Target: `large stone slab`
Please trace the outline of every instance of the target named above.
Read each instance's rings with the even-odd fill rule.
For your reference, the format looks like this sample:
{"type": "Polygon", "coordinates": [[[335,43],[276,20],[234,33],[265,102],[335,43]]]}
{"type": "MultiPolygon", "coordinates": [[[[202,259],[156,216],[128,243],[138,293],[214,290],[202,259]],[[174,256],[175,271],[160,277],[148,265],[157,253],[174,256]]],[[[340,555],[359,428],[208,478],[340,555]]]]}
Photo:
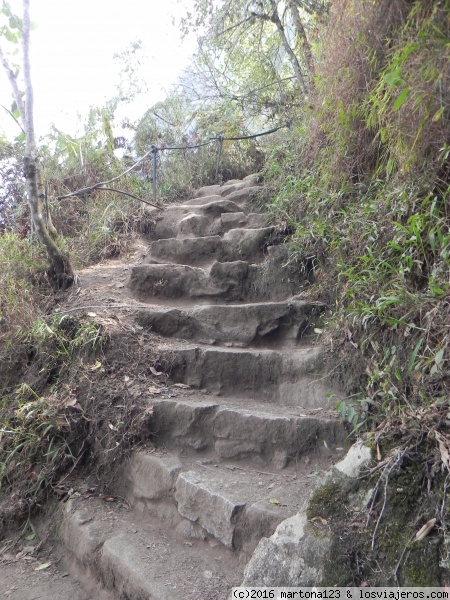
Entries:
{"type": "Polygon", "coordinates": [[[225,257],[229,260],[248,260],[253,257],[254,258],[263,254],[264,244],[274,230],[273,226],[264,228],[250,229],[243,228],[231,229],[224,235],[223,240],[225,251],[225,257]]]}
{"type": "MultiPolygon", "coordinates": [[[[70,563],[72,568],[76,562],[77,575],[90,582],[96,582],[95,598],[107,599],[160,600],[172,600],[176,598],[191,599],[225,597],[233,585],[237,585],[242,577],[243,567],[238,563],[238,558],[222,547],[211,547],[207,542],[192,540],[187,543],[186,539],[176,534],[174,528],[157,519],[143,519],[116,503],[106,503],[99,499],[80,499],[72,504],[72,509],[64,514],[64,527],[76,534],[76,542],[70,551],[70,563]],[[85,548],[90,547],[89,528],[94,525],[104,533],[99,538],[99,544],[85,552],[85,548]],[[84,525],[77,524],[85,519],[86,510],[90,511],[89,521],[84,525]]],[[[66,540],[62,539],[63,546],[66,540]]]]}
{"type": "Polygon", "coordinates": [[[225,251],[221,236],[203,236],[205,237],[185,238],[169,238],[153,241],[150,246],[150,255],[152,259],[162,263],[167,263],[169,262],[194,266],[209,264],[215,261],[220,261],[224,259],[225,251]]]}
{"type": "Polygon", "coordinates": [[[214,451],[218,460],[240,459],[248,459],[258,465],[270,465],[275,469],[280,469],[294,463],[304,456],[315,457],[340,457],[347,433],[341,422],[333,415],[325,417],[301,416],[290,411],[288,407],[279,406],[271,412],[268,407],[264,412],[263,405],[250,408],[244,399],[237,400],[234,406],[226,402],[219,404],[205,400],[195,399],[191,396],[181,400],[170,399],[153,401],[153,417],[149,427],[157,444],[164,444],[167,448],[188,447],[198,450],[214,451]]]}
{"type": "Polygon", "coordinates": [[[322,366],[323,350],[319,347],[308,347],[285,350],[222,348],[196,345],[191,347],[187,345],[178,347],[176,351],[161,348],[159,352],[161,364],[167,369],[174,380],[198,388],[205,388],[216,394],[225,395],[239,395],[259,400],[263,402],[273,402],[311,409],[330,406],[328,395],[334,390],[322,366]]]}
{"type": "Polygon", "coordinates": [[[210,264],[215,261],[256,260],[262,260],[264,244],[273,231],[272,227],[255,229],[231,229],[224,235],[223,239],[219,236],[214,236],[167,238],[156,240],[150,244],[150,256],[152,262],[187,264],[193,266],[210,264]]]}
{"type": "Polygon", "coordinates": [[[248,269],[248,263],[240,261],[225,263],[215,262],[208,270],[185,265],[165,264],[155,264],[141,265],[133,267],[129,283],[129,287],[136,296],[142,300],[148,299],[153,297],[174,298],[186,297],[190,298],[209,297],[213,296],[220,297],[225,297],[231,300],[237,300],[243,298],[248,269]]]}
{"type": "Polygon", "coordinates": [[[246,568],[242,585],[252,587],[311,587],[321,585],[325,561],[329,558],[331,546],[331,538],[327,527],[317,525],[314,531],[314,524],[309,524],[304,511],[289,518],[280,524],[274,534],[269,538],[262,538],[246,568]]]}
{"type": "Polygon", "coordinates": [[[248,552],[253,551],[262,536],[270,536],[284,519],[298,512],[306,503],[308,495],[314,484],[314,480],[306,477],[306,473],[294,475],[288,472],[268,473],[259,473],[253,470],[227,468],[205,464],[203,470],[199,467],[182,473],[178,477],[175,496],[180,515],[204,528],[207,532],[227,547],[248,552]]]}
{"type": "Polygon", "coordinates": [[[269,335],[273,341],[275,335],[278,341],[284,337],[297,340],[310,331],[318,318],[320,307],[312,303],[297,301],[295,302],[268,302],[262,303],[201,305],[191,309],[183,309],[159,307],[140,312],[137,318],[139,324],[161,335],[189,340],[208,341],[212,343],[231,344],[243,347],[261,341],[269,335]]]}
{"type": "Polygon", "coordinates": [[[186,218],[189,222],[189,217],[194,217],[195,226],[191,233],[193,235],[214,235],[214,233],[207,228],[214,228],[213,224],[214,220],[220,220],[221,214],[230,213],[241,212],[242,210],[237,204],[227,199],[220,198],[216,200],[211,200],[205,204],[193,205],[186,204],[174,205],[169,206],[161,213],[155,214],[154,219],[154,223],[150,232],[150,238],[154,240],[175,237],[184,230],[185,236],[189,228],[186,227],[186,218]]]}
{"type": "Polygon", "coordinates": [[[178,504],[178,510],[181,515],[193,522],[197,522],[212,535],[230,549],[234,547],[234,539],[235,525],[245,506],[245,494],[239,496],[233,488],[230,482],[225,479],[212,481],[208,476],[194,471],[181,473],[177,481],[175,497],[178,504]]]}
{"type": "Polygon", "coordinates": [[[128,466],[129,490],[133,498],[139,501],[158,500],[168,497],[173,494],[177,477],[182,468],[182,463],[177,455],[152,453],[142,450],[133,454],[130,459],[128,466]]]}

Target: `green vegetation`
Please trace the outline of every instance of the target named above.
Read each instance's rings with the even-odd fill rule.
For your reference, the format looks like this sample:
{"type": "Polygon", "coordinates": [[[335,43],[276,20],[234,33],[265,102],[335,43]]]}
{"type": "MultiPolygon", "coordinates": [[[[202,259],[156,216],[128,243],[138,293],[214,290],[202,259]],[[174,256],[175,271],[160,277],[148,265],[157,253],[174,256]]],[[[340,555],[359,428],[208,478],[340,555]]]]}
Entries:
{"type": "Polygon", "coordinates": [[[327,339],[340,356],[341,379],[350,397],[340,401],[340,410],[357,428],[370,419],[378,423],[387,416],[400,415],[411,406],[422,405],[447,397],[448,343],[447,295],[449,291],[448,138],[450,130],[446,92],[449,70],[448,2],[333,2],[329,28],[322,34],[327,43],[320,51],[316,66],[316,92],[295,131],[290,149],[274,148],[266,164],[266,178],[273,183],[275,194],[271,208],[274,219],[292,232],[295,256],[314,273],[315,284],[311,291],[333,307],[328,317],[327,339]]]}
{"type": "MultiPolygon", "coordinates": [[[[121,160],[113,153],[121,141],[113,135],[115,109],[126,91],[103,107],[91,110],[83,136],[74,138],[54,129],[40,145],[39,156],[45,170],[47,197],[60,238],[60,251],[69,252],[76,268],[125,252],[134,234],[147,231],[153,217],[145,202],[153,199],[151,154],[111,186],[126,194],[94,187],[121,175],[154,144],[158,146],[158,202],[163,204],[215,179],[217,144],[177,151],[163,150],[171,146],[195,146],[216,136],[232,137],[254,133],[290,121],[291,128],[262,139],[224,143],[219,178],[226,180],[259,170],[271,195],[266,205],[281,236],[291,243],[291,259],[305,274],[304,293],[328,305],[321,341],[329,347],[334,374],[346,396],[336,399],[339,411],[356,432],[371,431],[371,446],[385,466],[369,483],[385,482],[398,450],[407,454],[388,484],[396,488],[383,520],[392,519],[396,543],[389,555],[384,528],[379,530],[380,546],[392,565],[416,529],[405,507],[422,523],[421,507],[429,517],[449,491],[440,471],[448,468],[450,355],[449,318],[450,272],[450,0],[358,0],[259,2],[196,0],[194,13],[184,19],[184,28],[203,32],[191,67],[165,101],[149,109],[136,123],[127,123],[131,140],[121,140],[129,148],[121,160]],[[424,481],[432,492],[424,502],[424,481]]],[[[48,278],[44,254],[29,232],[23,185],[18,174],[23,140],[0,141],[1,173],[10,173],[0,243],[0,358],[6,366],[1,381],[0,473],[7,488],[28,477],[38,491],[78,460],[83,419],[71,407],[72,392],[61,387],[60,372],[85,351],[100,352],[101,332],[86,323],[48,316],[57,300],[48,278]],[[35,386],[26,370],[26,363],[42,370],[35,386]]],[[[336,488],[322,490],[310,508],[310,517],[343,518],[347,497],[335,512],[336,488]]],[[[441,511],[442,545],[441,566],[448,568],[449,537],[446,511],[441,511]]],[[[374,565],[377,557],[368,558],[373,528],[358,536],[369,565],[374,565]]],[[[411,558],[409,580],[416,585],[429,581],[411,558]]],[[[125,73],[132,76],[137,45],[124,55],[125,73]]],[[[140,93],[130,80],[130,94],[140,93]]]]}

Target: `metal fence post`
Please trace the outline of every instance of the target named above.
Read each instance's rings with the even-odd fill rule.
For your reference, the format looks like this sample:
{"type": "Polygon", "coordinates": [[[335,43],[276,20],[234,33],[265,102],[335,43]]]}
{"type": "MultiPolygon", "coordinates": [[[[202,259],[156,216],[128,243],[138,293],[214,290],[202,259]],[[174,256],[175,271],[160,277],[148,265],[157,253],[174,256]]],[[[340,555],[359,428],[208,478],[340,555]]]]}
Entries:
{"type": "Polygon", "coordinates": [[[217,139],[219,143],[217,158],[216,168],[215,179],[216,183],[218,180],[218,176],[220,163],[221,159],[224,137],[223,135],[219,135],[217,139]]]}
{"type": "Polygon", "coordinates": [[[158,150],[157,146],[153,145],[151,147],[151,151],[153,155],[153,176],[152,180],[153,188],[153,197],[154,201],[156,201],[157,195],[157,180],[156,182],[157,174],[157,156],[158,150]]]}

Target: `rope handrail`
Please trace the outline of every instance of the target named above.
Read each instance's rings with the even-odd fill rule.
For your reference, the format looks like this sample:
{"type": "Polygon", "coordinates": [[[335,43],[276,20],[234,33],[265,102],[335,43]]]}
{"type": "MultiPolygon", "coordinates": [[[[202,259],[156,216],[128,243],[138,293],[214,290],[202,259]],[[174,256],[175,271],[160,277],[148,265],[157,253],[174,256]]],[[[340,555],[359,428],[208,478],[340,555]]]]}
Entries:
{"type": "Polygon", "coordinates": [[[203,147],[215,142],[219,142],[218,147],[216,170],[215,176],[217,181],[224,140],[225,141],[236,141],[252,139],[268,135],[285,128],[290,129],[291,125],[290,120],[282,125],[256,134],[244,136],[225,137],[222,135],[212,137],[208,140],[195,145],[158,147],[154,144],[151,145],[150,150],[141,157],[131,166],[122,173],[109,180],[81,188],[73,192],[57,197],[57,200],[62,200],[70,197],[86,195],[96,190],[114,191],[119,192],[162,210],[160,206],[151,203],[126,192],[122,192],[114,188],[108,188],[104,186],[116,181],[133,170],[152,154],[153,170],[153,191],[154,201],[156,201],[156,182],[157,154],[161,151],[169,151],[195,149],[203,147]]]}

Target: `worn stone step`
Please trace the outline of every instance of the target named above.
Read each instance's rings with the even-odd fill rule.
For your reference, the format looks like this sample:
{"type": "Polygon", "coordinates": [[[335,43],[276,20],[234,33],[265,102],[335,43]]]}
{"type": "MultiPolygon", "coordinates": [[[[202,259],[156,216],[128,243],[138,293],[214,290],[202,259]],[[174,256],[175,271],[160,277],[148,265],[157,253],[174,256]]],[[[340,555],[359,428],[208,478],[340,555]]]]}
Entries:
{"type": "Polygon", "coordinates": [[[163,231],[165,235],[161,236],[162,228],[157,225],[152,233],[152,239],[181,236],[197,236],[201,237],[218,235],[222,235],[228,231],[239,227],[254,228],[266,227],[268,218],[266,214],[257,213],[231,212],[223,213],[218,217],[208,217],[191,211],[183,216],[178,222],[172,221],[171,227],[166,227],[163,231]]]}
{"type": "Polygon", "coordinates": [[[239,563],[238,557],[216,542],[212,544],[209,540],[189,538],[180,535],[170,527],[148,517],[143,521],[140,515],[132,513],[120,500],[108,503],[96,498],[80,498],[71,500],[63,506],[63,513],[60,531],[60,540],[69,567],[76,570],[83,578],[96,581],[105,598],[143,600],[171,600],[178,598],[193,600],[212,598],[226,598],[232,587],[237,585],[243,573],[243,565],[239,563]]]}
{"type": "Polygon", "coordinates": [[[263,262],[258,264],[250,264],[246,261],[221,262],[215,261],[210,267],[204,268],[170,263],[142,264],[133,267],[128,285],[131,291],[139,300],[149,302],[153,298],[173,299],[183,297],[187,299],[199,298],[234,301],[272,301],[283,300],[298,293],[302,285],[307,282],[306,274],[300,271],[295,263],[289,265],[284,261],[289,260],[289,248],[285,245],[268,247],[266,256],[263,262]]]}
{"type": "Polygon", "coordinates": [[[157,517],[179,532],[189,537],[208,539],[213,538],[232,550],[251,552],[262,537],[270,536],[282,520],[298,512],[304,504],[309,491],[317,480],[317,466],[312,463],[308,465],[298,463],[297,468],[274,472],[258,470],[246,465],[241,466],[233,463],[217,463],[210,459],[194,461],[165,452],[149,453],[141,451],[132,455],[127,471],[127,499],[132,507],[140,511],[144,519],[147,514],[157,517]],[[172,499],[173,511],[170,515],[166,509],[172,499]],[[164,503],[158,502],[163,496],[164,503]],[[179,467],[173,469],[177,461],[179,467]]]}
{"type": "Polygon", "coordinates": [[[242,300],[245,294],[248,271],[248,263],[244,261],[228,262],[223,263],[215,261],[210,268],[204,269],[185,265],[165,264],[154,264],[140,265],[133,267],[129,283],[130,289],[138,299],[143,300],[154,297],[171,298],[193,298],[210,297],[225,298],[231,300],[242,300]]]}
{"type": "Polygon", "coordinates": [[[213,344],[231,344],[242,347],[262,343],[279,343],[283,340],[295,342],[310,332],[319,319],[321,306],[315,303],[297,300],[286,302],[274,302],[239,304],[229,304],[201,305],[186,309],[170,307],[156,307],[140,312],[136,319],[140,325],[151,330],[160,335],[181,339],[201,341],[213,344]]]}
{"type": "MultiPolygon", "coordinates": [[[[219,184],[201,187],[194,192],[194,198],[198,198],[211,195],[219,195],[224,197],[237,190],[256,187],[260,178],[257,174],[252,174],[241,180],[230,180],[222,184],[219,184]]],[[[258,186],[260,191],[262,189],[258,186]]]]}
{"type": "Polygon", "coordinates": [[[219,460],[247,460],[258,466],[270,465],[271,469],[281,469],[294,463],[304,456],[334,458],[339,455],[347,437],[345,428],[338,418],[333,403],[327,408],[311,410],[302,407],[274,406],[250,401],[244,398],[228,398],[218,401],[210,397],[189,392],[185,397],[169,398],[153,401],[153,413],[148,425],[149,435],[155,444],[171,448],[182,447],[201,452],[210,452],[219,460]]]}
{"type": "Polygon", "coordinates": [[[178,238],[167,238],[153,241],[150,246],[150,256],[147,262],[174,263],[196,266],[210,264],[214,261],[231,262],[238,260],[255,261],[262,260],[264,245],[273,231],[274,227],[265,227],[267,228],[249,229],[245,228],[231,229],[222,237],[213,236],[178,238]]]}
{"type": "Polygon", "coordinates": [[[160,367],[167,371],[173,380],[197,388],[205,388],[218,395],[238,395],[256,399],[260,401],[313,408],[327,405],[327,395],[334,391],[326,377],[326,372],[323,367],[324,355],[321,347],[298,347],[283,351],[259,348],[247,348],[243,349],[200,345],[192,345],[187,343],[169,347],[162,346],[158,350],[160,367]]]}
{"type": "Polygon", "coordinates": [[[154,224],[151,230],[150,235],[151,239],[159,239],[175,237],[180,233],[183,233],[183,222],[195,216],[196,226],[192,232],[193,235],[211,235],[207,230],[213,223],[216,220],[220,221],[222,215],[227,213],[250,212],[257,212],[254,210],[247,211],[234,202],[223,198],[220,198],[204,204],[196,205],[181,204],[168,206],[163,212],[154,212],[154,224]]]}

